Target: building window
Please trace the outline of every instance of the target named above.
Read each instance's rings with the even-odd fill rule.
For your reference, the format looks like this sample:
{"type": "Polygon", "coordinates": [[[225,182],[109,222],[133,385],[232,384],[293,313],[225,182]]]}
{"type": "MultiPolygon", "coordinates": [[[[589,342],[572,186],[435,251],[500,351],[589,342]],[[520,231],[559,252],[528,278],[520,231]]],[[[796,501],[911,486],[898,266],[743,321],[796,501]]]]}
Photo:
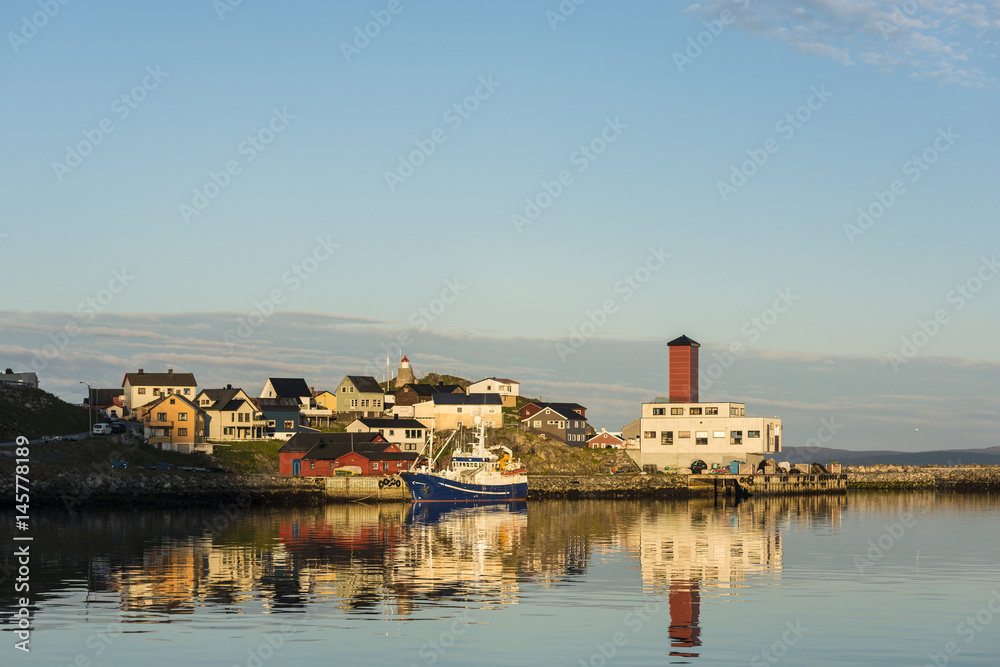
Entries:
{"type": "Polygon", "coordinates": [[[678,433],[678,437],[681,438],[690,438],[691,436],[691,432],[689,431],[679,431],[678,433]]]}
{"type": "Polygon", "coordinates": [[[354,408],[358,407],[358,399],[352,399],[351,402],[351,407],[354,408]]]}
{"type": "Polygon", "coordinates": [[[167,421],[167,413],[163,412],[159,412],[161,413],[157,413],[157,421],[163,422],[167,421]]]}
{"type": "Polygon", "coordinates": [[[284,420],[284,430],[286,431],[290,431],[294,430],[295,426],[295,424],[294,420],[284,420]]]}
{"type": "Polygon", "coordinates": [[[170,404],[173,405],[176,403],[175,399],[172,399],[172,397],[169,401],[170,404]]]}
{"type": "Polygon", "coordinates": [[[184,412],[180,412],[178,415],[178,421],[187,421],[188,419],[188,413],[184,412]]]}
{"type": "Polygon", "coordinates": [[[188,395],[190,394],[190,390],[189,388],[185,388],[183,393],[186,395],[188,395]]]}
{"type": "Polygon", "coordinates": [[[372,468],[372,470],[379,470],[379,463],[377,462],[372,462],[371,466],[372,468]]]}
{"type": "Polygon", "coordinates": [[[742,408],[742,406],[739,410],[740,416],[745,416],[745,408],[742,408]]]}
{"type": "Polygon", "coordinates": [[[724,438],[727,436],[726,435],[725,431],[714,431],[713,433],[713,437],[716,438],[724,438]]]}
{"type": "Polygon", "coordinates": [[[656,432],[654,431],[644,431],[643,434],[643,438],[648,439],[655,439],[656,437],[656,432]]]}
{"type": "Polygon", "coordinates": [[[535,420],[534,423],[534,428],[541,428],[541,420],[535,420]]]}
{"type": "Polygon", "coordinates": [[[273,420],[268,420],[267,423],[267,427],[272,428],[272,429],[275,428],[276,422],[273,420]]]}
{"type": "Polygon", "coordinates": [[[341,390],[342,393],[346,393],[347,392],[347,388],[346,387],[342,387],[341,390]]]}
{"type": "Polygon", "coordinates": [[[716,407],[706,407],[705,410],[705,415],[718,415],[718,408],[716,407]]]}
{"type": "Polygon", "coordinates": [[[731,441],[731,445],[742,445],[742,431],[730,431],[731,441]]]}
{"type": "Polygon", "coordinates": [[[181,437],[186,437],[188,434],[188,429],[186,428],[179,428],[178,431],[178,436],[181,437]]]}
{"type": "Polygon", "coordinates": [[[310,462],[309,467],[310,470],[315,470],[315,462],[310,462]]]}
{"type": "Polygon", "coordinates": [[[691,407],[689,413],[691,415],[701,415],[702,413],[702,408],[698,407],[699,408],[691,407]]]}
{"type": "Polygon", "coordinates": [[[661,433],[661,445],[673,445],[673,431],[665,431],[661,433]]]}
{"type": "Polygon", "coordinates": [[[684,409],[682,408],[678,408],[674,407],[676,408],[671,408],[671,415],[683,415],[684,413],[684,409]]]}
{"type": "Polygon", "coordinates": [[[137,389],[137,393],[140,395],[145,395],[146,393],[146,388],[142,387],[141,387],[137,389]]]}
{"type": "Polygon", "coordinates": [[[457,413],[460,414],[463,412],[463,408],[461,407],[457,407],[457,413]]]}
{"type": "Polygon", "coordinates": [[[708,432],[696,432],[696,445],[708,445],[708,432]]]}
{"type": "Polygon", "coordinates": [[[751,430],[747,432],[747,437],[750,438],[760,438],[760,431],[758,430],[751,430]]]}
{"type": "Polygon", "coordinates": [[[653,416],[665,416],[665,408],[659,408],[653,407],[652,412],[653,416]]]}

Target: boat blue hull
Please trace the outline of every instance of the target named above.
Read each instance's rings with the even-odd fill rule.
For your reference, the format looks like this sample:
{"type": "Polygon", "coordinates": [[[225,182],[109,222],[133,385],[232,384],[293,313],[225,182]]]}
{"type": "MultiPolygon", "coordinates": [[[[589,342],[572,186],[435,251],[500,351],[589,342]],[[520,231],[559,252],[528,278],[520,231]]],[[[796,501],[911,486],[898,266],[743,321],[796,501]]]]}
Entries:
{"type": "Polygon", "coordinates": [[[485,485],[455,481],[424,473],[408,473],[401,475],[410,490],[413,502],[470,502],[527,500],[527,482],[496,485],[485,485]]]}

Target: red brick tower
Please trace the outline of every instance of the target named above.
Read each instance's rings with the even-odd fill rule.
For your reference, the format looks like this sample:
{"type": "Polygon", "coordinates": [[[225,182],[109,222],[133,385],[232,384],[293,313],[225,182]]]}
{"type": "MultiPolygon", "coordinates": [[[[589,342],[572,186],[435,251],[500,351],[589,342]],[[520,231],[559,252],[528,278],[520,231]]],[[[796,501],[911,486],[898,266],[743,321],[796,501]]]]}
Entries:
{"type": "Polygon", "coordinates": [[[668,342],[669,352],[669,397],[671,402],[684,403],[697,403],[699,399],[698,381],[699,379],[698,360],[700,344],[684,335],[668,342]]]}

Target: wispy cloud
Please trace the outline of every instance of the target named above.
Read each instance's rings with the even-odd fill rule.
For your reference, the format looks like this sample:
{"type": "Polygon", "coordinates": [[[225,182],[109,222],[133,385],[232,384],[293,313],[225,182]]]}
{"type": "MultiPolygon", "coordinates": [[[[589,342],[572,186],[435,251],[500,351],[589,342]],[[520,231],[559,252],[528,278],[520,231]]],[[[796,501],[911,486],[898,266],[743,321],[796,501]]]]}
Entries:
{"type": "Polygon", "coordinates": [[[701,0],[688,7],[688,12],[707,17],[718,16],[723,9],[733,10],[738,25],[748,32],[786,45],[806,54],[829,58],[848,66],[862,64],[875,67],[888,73],[908,73],[911,77],[964,86],[985,87],[996,85],[996,78],[979,68],[987,60],[995,58],[1000,21],[1000,1],[961,2],[954,0],[771,0],[767,2],[751,1],[745,9],[735,10],[732,0],[701,0]]]}

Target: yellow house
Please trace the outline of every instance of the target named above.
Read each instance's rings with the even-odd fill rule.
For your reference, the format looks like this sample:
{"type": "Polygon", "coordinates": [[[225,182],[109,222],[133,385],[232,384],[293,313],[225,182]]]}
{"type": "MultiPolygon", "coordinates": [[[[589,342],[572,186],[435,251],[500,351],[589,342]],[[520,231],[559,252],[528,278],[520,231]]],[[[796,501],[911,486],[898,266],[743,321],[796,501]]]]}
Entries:
{"type": "Polygon", "coordinates": [[[321,409],[330,410],[335,412],[337,409],[336,398],[336,394],[329,391],[323,391],[317,394],[316,394],[314,398],[317,408],[321,409]]]}
{"type": "Polygon", "coordinates": [[[213,445],[204,442],[205,412],[194,403],[180,395],[174,394],[164,396],[140,408],[147,443],[163,451],[176,451],[182,453],[190,453],[201,452],[209,454],[213,453],[213,445]]]}

